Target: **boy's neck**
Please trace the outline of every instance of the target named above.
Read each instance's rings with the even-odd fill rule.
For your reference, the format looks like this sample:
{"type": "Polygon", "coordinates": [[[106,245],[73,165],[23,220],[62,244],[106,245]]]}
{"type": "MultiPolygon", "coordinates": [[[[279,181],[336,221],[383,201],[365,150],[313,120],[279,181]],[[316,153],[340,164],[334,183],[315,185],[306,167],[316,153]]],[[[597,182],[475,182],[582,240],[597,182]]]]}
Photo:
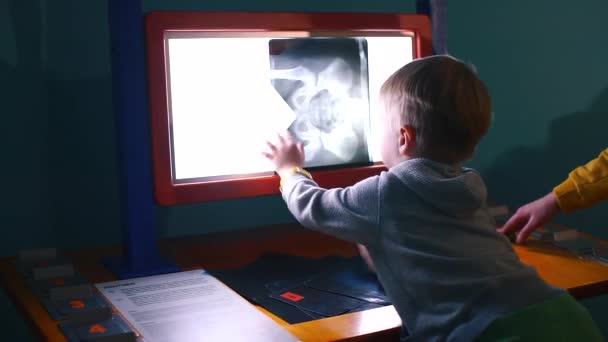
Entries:
{"type": "Polygon", "coordinates": [[[439,160],[426,156],[404,156],[402,155],[393,165],[389,166],[390,165],[385,165],[389,170],[398,165],[408,161],[420,159],[430,161],[434,163],[446,165],[451,166],[462,166],[462,162],[454,162],[456,163],[441,161],[443,160],[439,160]]]}

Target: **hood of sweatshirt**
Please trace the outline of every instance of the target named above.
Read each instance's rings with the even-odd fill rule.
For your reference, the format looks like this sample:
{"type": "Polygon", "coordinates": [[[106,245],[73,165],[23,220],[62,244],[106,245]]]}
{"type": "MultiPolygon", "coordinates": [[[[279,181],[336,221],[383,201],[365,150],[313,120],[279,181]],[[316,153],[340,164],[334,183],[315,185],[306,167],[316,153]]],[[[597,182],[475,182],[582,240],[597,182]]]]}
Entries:
{"type": "Polygon", "coordinates": [[[484,183],[479,174],[474,170],[465,168],[460,165],[449,165],[422,158],[417,158],[402,162],[388,170],[417,195],[423,201],[445,213],[458,216],[469,213],[480,208],[486,202],[487,192],[484,183]]]}

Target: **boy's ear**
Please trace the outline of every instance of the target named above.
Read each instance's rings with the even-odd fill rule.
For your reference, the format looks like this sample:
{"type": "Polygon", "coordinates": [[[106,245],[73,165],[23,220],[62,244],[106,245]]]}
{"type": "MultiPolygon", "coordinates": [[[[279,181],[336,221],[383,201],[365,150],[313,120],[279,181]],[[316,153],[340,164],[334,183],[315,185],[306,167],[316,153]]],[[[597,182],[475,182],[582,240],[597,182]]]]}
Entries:
{"type": "Polygon", "coordinates": [[[400,128],[399,147],[399,153],[402,155],[408,155],[412,156],[416,146],[416,131],[411,125],[406,125],[400,128]]]}

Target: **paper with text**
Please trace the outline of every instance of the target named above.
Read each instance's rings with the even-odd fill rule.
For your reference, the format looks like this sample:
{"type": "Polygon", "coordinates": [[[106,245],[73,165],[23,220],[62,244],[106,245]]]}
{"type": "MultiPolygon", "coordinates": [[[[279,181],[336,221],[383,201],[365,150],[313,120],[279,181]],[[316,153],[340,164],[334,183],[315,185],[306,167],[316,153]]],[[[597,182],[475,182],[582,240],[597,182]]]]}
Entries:
{"type": "Polygon", "coordinates": [[[297,339],[221,282],[203,270],[183,272],[95,284],[98,289],[144,338],[148,342],[215,341],[297,341],[297,339]]]}

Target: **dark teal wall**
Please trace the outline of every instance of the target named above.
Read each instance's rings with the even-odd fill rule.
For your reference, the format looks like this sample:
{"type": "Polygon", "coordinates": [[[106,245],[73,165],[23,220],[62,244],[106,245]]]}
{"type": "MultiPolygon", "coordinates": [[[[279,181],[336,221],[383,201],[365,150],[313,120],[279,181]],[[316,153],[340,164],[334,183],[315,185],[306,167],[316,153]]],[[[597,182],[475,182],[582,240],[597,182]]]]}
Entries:
{"type": "MultiPolygon", "coordinates": [[[[481,171],[488,185],[490,195],[495,201],[508,204],[514,208],[546,193],[565,178],[571,169],[593,158],[608,145],[608,43],[607,28],[608,4],[605,0],[559,1],[475,1],[452,1],[449,7],[449,44],[451,53],[464,60],[473,63],[488,86],[492,95],[495,115],[493,126],[479,148],[475,158],[470,164],[481,171]]],[[[557,221],[608,239],[608,202],[573,215],[557,217],[557,221]]],[[[608,336],[608,295],[583,301],[603,330],[604,335],[608,336]]]]}
{"type": "MultiPolygon", "coordinates": [[[[481,76],[487,83],[493,97],[495,120],[490,132],[481,145],[472,165],[481,170],[488,184],[491,196],[497,201],[517,206],[548,192],[565,178],[571,169],[597,156],[608,144],[608,49],[607,23],[608,3],[604,0],[586,0],[582,1],[544,1],[516,2],[471,1],[453,2],[449,9],[450,50],[457,56],[476,65],[481,76]]],[[[608,202],[572,216],[557,218],[562,222],[608,239],[608,202]]]]}
{"type": "Polygon", "coordinates": [[[145,12],[156,10],[175,10],[232,11],[299,11],[322,12],[383,12],[394,13],[398,12],[409,13],[415,12],[415,1],[376,0],[376,1],[359,0],[349,1],[335,1],[313,0],[303,1],[259,0],[254,1],[234,0],[229,1],[221,0],[212,0],[208,1],[192,0],[146,0],[143,7],[145,12]]]}
{"type": "MultiPolygon", "coordinates": [[[[0,243],[0,256],[12,255],[19,249],[45,245],[79,247],[119,242],[120,234],[115,134],[111,98],[111,83],[106,1],[0,0],[0,99],[3,110],[2,132],[0,136],[2,195],[0,202],[1,225],[5,232],[0,243]]],[[[498,201],[516,206],[543,194],[567,175],[568,170],[590,159],[608,145],[604,131],[608,124],[608,44],[605,19],[608,14],[608,3],[604,0],[503,2],[471,1],[451,1],[449,9],[449,48],[454,55],[474,64],[491,90],[495,108],[495,123],[470,164],[481,170],[488,183],[491,196],[498,201]]],[[[158,229],[164,237],[290,221],[291,217],[277,196],[158,209],[158,229]]],[[[328,1],[149,0],[144,2],[144,10],[255,10],[300,11],[414,12],[414,0],[328,1]]],[[[608,238],[607,204],[559,220],[608,238]]],[[[15,340],[25,340],[28,334],[6,297],[1,296],[0,303],[11,318],[0,324],[2,331],[15,331],[15,340]]],[[[600,306],[608,307],[605,298],[589,302],[596,318],[608,325],[600,306]]]]}
{"type": "Polygon", "coordinates": [[[40,20],[26,21],[19,21],[12,15],[27,17],[32,10],[39,17],[40,7],[15,6],[14,11],[8,12],[8,3],[2,2],[0,6],[0,75],[0,99],[2,107],[2,134],[0,134],[0,157],[2,161],[0,169],[0,178],[2,182],[0,202],[1,224],[5,233],[0,245],[3,251],[15,251],[10,246],[42,243],[54,235],[50,221],[52,204],[49,199],[48,122],[47,90],[44,71],[40,61],[42,49],[38,33],[43,29],[40,20]]]}

